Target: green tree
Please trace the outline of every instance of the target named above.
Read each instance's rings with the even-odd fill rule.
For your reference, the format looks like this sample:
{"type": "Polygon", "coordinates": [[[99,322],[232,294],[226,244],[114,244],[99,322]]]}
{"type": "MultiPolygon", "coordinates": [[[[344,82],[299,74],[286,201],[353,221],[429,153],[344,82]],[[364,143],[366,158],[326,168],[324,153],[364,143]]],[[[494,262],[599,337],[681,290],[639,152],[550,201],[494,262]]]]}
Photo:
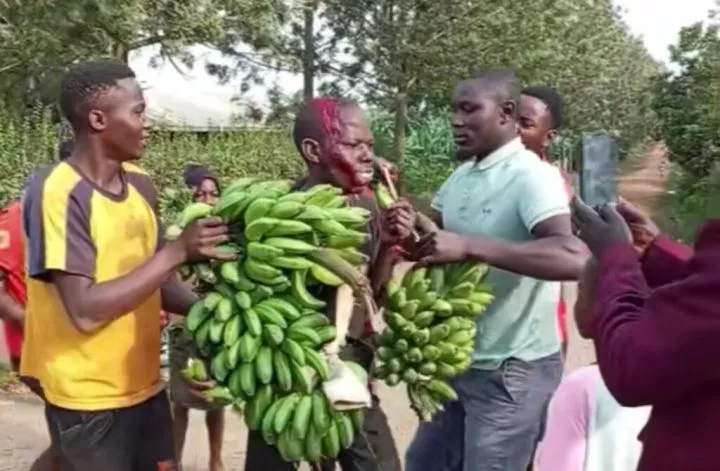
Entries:
{"type": "Polygon", "coordinates": [[[0,41],[3,45],[4,60],[1,69],[0,89],[5,95],[6,101],[11,101],[13,97],[35,94],[40,96],[67,65],[77,60],[95,57],[112,57],[127,62],[132,51],[151,45],[159,46],[160,56],[174,64],[176,60],[192,67],[194,59],[186,47],[195,44],[217,44],[245,42],[263,47],[279,32],[279,17],[283,8],[282,0],[128,0],[0,0],[0,41]]]}
{"type": "Polygon", "coordinates": [[[393,156],[400,161],[405,153],[409,116],[425,109],[446,109],[451,91],[457,82],[488,66],[510,66],[517,69],[525,83],[554,85],[564,95],[571,120],[570,135],[584,131],[611,130],[629,146],[645,133],[647,124],[651,122],[648,85],[651,77],[659,71],[659,65],[652,60],[639,40],[631,35],[619,12],[609,0],[557,0],[553,1],[457,0],[430,2],[423,0],[331,0],[326,2],[328,22],[350,47],[352,58],[344,67],[346,74],[367,81],[370,100],[395,113],[393,156]]]}
{"type": "Polygon", "coordinates": [[[720,43],[719,26],[714,21],[707,25],[699,23],[683,28],[679,34],[677,44],[671,47],[671,61],[677,71],[660,76],[655,84],[654,106],[661,121],[661,133],[673,161],[681,165],[683,169],[691,178],[696,180],[707,176],[720,161],[720,87],[720,43]]]}

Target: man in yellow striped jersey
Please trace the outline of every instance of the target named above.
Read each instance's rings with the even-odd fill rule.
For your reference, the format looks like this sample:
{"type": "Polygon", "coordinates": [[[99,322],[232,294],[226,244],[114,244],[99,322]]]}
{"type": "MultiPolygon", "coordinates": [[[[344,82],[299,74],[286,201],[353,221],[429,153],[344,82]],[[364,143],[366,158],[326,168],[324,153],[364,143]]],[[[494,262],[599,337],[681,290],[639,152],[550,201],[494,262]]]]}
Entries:
{"type": "Polygon", "coordinates": [[[122,63],[100,61],[76,64],[61,79],[60,107],[74,129],[74,150],[68,159],[38,172],[31,180],[26,191],[23,214],[27,245],[28,298],[21,375],[46,400],[46,416],[54,449],[62,456],[61,471],[152,471],[177,469],[173,446],[169,405],[159,378],[160,310],[184,314],[196,298],[188,288],[176,281],[176,269],[185,262],[220,257],[214,247],[227,240],[227,229],[218,218],[205,218],[188,227],[177,241],[163,245],[156,211],[157,195],[148,175],[130,162],[140,158],[149,136],[143,94],[132,70],[122,63]]]}

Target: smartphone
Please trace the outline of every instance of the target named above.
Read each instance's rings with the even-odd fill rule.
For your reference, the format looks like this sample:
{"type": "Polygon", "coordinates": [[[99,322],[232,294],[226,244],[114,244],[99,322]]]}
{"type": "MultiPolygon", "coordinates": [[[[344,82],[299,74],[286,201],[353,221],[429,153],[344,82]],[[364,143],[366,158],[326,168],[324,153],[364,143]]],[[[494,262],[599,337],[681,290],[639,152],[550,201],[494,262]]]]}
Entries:
{"type": "Polygon", "coordinates": [[[607,204],[616,202],[618,197],[617,179],[618,173],[618,148],[616,140],[608,134],[584,134],[581,139],[578,161],[580,170],[579,174],[580,198],[589,206],[597,208],[607,204]]]}

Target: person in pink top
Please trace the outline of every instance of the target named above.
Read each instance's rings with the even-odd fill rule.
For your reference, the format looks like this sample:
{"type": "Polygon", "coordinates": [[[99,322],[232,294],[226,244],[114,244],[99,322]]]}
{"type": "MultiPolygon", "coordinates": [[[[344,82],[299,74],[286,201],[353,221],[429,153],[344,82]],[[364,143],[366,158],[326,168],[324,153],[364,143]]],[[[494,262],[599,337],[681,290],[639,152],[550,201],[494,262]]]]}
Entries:
{"type": "MultiPolygon", "coordinates": [[[[597,363],[574,370],[564,378],[549,405],[545,436],[538,448],[534,471],[636,471],[642,448],[637,436],[647,421],[650,413],[650,407],[629,408],[621,406],[611,395],[603,380],[597,363]]],[[[593,305],[594,287],[597,277],[598,262],[592,257],[587,263],[578,285],[578,296],[574,312],[574,316],[580,335],[591,339],[591,327],[595,310],[593,305]]]]}

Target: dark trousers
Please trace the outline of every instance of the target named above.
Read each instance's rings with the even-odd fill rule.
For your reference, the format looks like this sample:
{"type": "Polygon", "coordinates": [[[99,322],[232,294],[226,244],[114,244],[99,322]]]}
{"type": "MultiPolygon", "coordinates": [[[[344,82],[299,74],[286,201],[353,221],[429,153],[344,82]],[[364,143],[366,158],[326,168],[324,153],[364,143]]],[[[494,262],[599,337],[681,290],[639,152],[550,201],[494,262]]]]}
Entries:
{"type": "Polygon", "coordinates": [[[172,434],[172,421],[167,394],[163,392],[133,407],[88,412],[64,409],[47,404],[45,412],[51,438],[52,447],[61,458],[60,471],[177,471],[172,434]]]}
{"type": "MultiPolygon", "coordinates": [[[[337,460],[341,467],[342,471],[402,471],[398,453],[387,419],[379,404],[379,400],[374,394],[372,407],[365,410],[365,418],[362,432],[357,434],[351,446],[340,453],[337,460]]],[[[250,432],[248,438],[245,471],[291,471],[296,469],[296,465],[284,461],[275,447],[267,444],[258,432],[250,432]]],[[[373,360],[373,351],[371,346],[356,340],[348,339],[348,343],[343,349],[340,355],[342,359],[356,362],[370,371],[373,360]]],[[[331,460],[321,463],[321,471],[334,471],[336,462],[331,460]]]]}

